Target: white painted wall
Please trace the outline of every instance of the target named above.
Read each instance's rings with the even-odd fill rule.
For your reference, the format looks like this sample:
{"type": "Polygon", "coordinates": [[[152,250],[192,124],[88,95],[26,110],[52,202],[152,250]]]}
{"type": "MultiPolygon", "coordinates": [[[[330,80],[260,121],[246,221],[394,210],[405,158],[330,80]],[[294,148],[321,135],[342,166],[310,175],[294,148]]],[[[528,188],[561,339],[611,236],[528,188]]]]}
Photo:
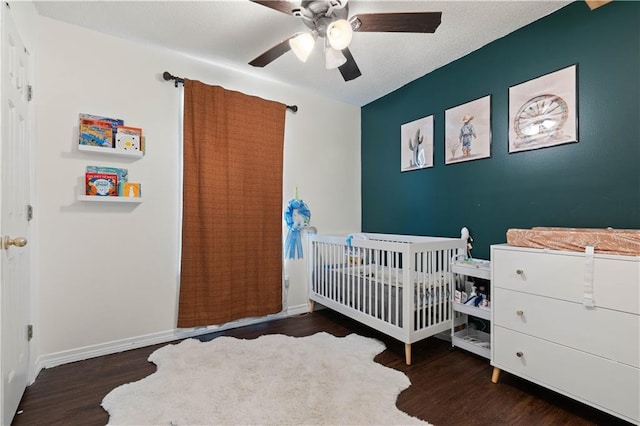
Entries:
{"type": "MultiPolygon", "coordinates": [[[[180,161],[179,136],[181,90],[160,79],[163,71],[278,101],[299,106],[297,114],[286,113],[283,210],[297,185],[300,195],[311,208],[313,225],[324,233],[358,231],[360,227],[360,108],[328,100],[292,87],[265,81],[224,68],[204,63],[153,47],[147,47],[46,18],[38,18],[39,34],[36,98],[37,127],[36,132],[37,240],[37,350],[42,365],[70,354],[89,353],[93,350],[173,331],[176,323],[179,268],[180,161]],[[90,113],[124,119],[127,125],[142,127],[147,141],[147,154],[143,159],[132,160],[81,152],[77,149],[78,113],[90,113]],[[75,196],[83,190],[82,179],[86,165],[109,165],[129,168],[129,181],[142,181],[144,203],[137,205],[78,202],[75,196]]],[[[285,262],[285,274],[290,277],[289,308],[300,307],[307,303],[304,261],[296,260],[285,262]]]]}

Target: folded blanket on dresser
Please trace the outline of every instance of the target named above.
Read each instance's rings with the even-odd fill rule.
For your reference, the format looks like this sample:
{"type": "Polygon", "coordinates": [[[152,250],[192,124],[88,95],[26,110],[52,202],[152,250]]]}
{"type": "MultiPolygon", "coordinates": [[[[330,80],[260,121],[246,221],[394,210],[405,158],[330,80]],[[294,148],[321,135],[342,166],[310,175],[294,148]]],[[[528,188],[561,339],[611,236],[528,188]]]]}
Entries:
{"type": "Polygon", "coordinates": [[[625,229],[572,228],[544,227],[535,227],[531,229],[508,229],[507,234],[507,244],[514,246],[584,252],[587,246],[594,247],[595,253],[640,256],[640,230],[625,229]]]}

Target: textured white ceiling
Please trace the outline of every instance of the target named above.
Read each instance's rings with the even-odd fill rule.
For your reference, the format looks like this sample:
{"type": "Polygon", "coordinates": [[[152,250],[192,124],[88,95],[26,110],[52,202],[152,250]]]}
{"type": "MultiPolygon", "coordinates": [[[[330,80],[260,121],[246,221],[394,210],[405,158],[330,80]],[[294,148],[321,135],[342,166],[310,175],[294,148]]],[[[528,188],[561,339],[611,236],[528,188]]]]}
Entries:
{"type": "Polygon", "coordinates": [[[338,70],[326,70],[321,49],[316,48],[306,63],[300,62],[290,51],[263,68],[254,68],[247,63],[291,34],[308,29],[299,19],[246,0],[219,0],[215,1],[42,1],[34,3],[40,15],[130,40],[162,47],[260,77],[301,87],[342,102],[362,106],[428,73],[565,6],[573,0],[497,1],[486,0],[464,1],[399,1],[349,0],[349,16],[359,13],[442,11],[442,23],[434,34],[380,33],[355,33],[349,47],[362,73],[359,78],[345,83],[338,70]]]}

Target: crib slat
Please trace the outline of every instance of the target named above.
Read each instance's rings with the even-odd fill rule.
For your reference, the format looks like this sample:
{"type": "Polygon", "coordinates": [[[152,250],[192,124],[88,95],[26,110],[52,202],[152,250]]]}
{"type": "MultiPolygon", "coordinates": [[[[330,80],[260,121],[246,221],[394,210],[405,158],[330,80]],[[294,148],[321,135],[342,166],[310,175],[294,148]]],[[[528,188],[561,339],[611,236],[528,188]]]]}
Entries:
{"type": "MultiPolygon", "coordinates": [[[[377,279],[374,288],[375,293],[374,314],[374,318],[380,318],[379,315],[380,315],[378,307],[381,306],[381,299],[380,301],[381,296],[379,293],[379,286],[377,279]]],[[[374,260],[378,260],[374,265],[374,272],[376,275],[380,273],[379,266],[380,265],[379,260],[379,251],[374,249],[374,260]]]]}

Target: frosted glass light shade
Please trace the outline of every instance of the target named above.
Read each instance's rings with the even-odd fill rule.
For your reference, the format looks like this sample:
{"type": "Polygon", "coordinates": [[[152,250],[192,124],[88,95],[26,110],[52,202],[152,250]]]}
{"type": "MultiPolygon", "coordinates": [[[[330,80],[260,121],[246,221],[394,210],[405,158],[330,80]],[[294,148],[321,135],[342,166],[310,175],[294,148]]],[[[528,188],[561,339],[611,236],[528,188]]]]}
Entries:
{"type": "Polygon", "coordinates": [[[310,33],[300,33],[294,37],[289,40],[289,44],[294,53],[301,62],[306,62],[310,55],[315,43],[315,37],[310,33]]]}
{"type": "Polygon", "coordinates": [[[325,46],[325,51],[326,69],[333,69],[337,68],[346,63],[347,59],[340,50],[337,50],[329,46],[325,46]]]}
{"type": "Polygon", "coordinates": [[[351,25],[347,20],[343,19],[339,19],[329,24],[326,31],[327,37],[332,48],[337,50],[341,50],[347,47],[351,41],[353,33],[351,25]]]}

